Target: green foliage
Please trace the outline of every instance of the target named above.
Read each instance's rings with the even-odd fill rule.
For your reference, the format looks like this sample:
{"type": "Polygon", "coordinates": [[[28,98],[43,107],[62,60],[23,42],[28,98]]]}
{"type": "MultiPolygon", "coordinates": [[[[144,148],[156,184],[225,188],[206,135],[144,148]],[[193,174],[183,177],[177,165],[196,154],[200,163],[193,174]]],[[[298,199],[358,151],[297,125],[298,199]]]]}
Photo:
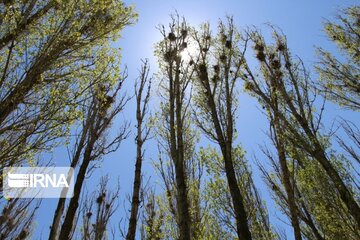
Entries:
{"type": "Polygon", "coordinates": [[[354,6],[346,9],[342,10],[341,15],[338,16],[336,21],[327,21],[324,25],[324,29],[329,39],[336,44],[342,56],[335,55],[321,48],[318,48],[318,52],[320,59],[320,63],[315,66],[320,75],[320,84],[319,88],[324,95],[334,102],[344,107],[353,109],[357,111],[360,109],[360,85],[359,81],[360,77],[360,25],[359,21],[360,17],[360,6],[354,6]]]}
{"type": "Polygon", "coordinates": [[[275,196],[276,201],[283,213],[290,217],[295,213],[300,220],[302,234],[307,237],[327,237],[331,235],[330,239],[356,239],[358,232],[355,227],[359,224],[357,193],[353,189],[353,176],[349,167],[350,161],[337,153],[331,143],[331,136],[327,135],[322,124],[322,115],[325,107],[316,101],[317,91],[313,89],[313,82],[308,71],[300,59],[293,58],[287,46],[285,37],[273,28],[273,43],[268,44],[261,33],[257,30],[249,32],[249,38],[253,43],[254,52],[259,64],[257,69],[261,72],[260,76],[253,74],[246,62],[243,70],[250,77],[245,80],[247,91],[257,98],[265,111],[269,121],[270,129],[270,137],[277,151],[276,157],[268,150],[264,151],[275,171],[270,175],[264,167],[262,171],[275,196]],[[295,207],[290,206],[289,196],[292,191],[295,196],[295,207]],[[290,172],[289,176],[285,176],[284,171],[286,167],[283,160],[286,160],[290,172]],[[300,180],[296,178],[298,174],[304,177],[300,180]],[[309,187],[308,192],[302,188],[309,187]],[[307,168],[310,161],[312,166],[307,168]],[[340,220],[331,222],[335,218],[340,220]],[[287,190],[284,186],[289,186],[287,190]]]}
{"type": "MultiPolygon", "coordinates": [[[[204,197],[209,205],[209,214],[220,222],[222,239],[237,239],[236,227],[234,211],[232,205],[231,198],[227,183],[223,158],[219,152],[214,148],[209,147],[205,149],[201,147],[199,154],[201,161],[205,162],[208,180],[205,187],[205,193],[204,197]]],[[[233,153],[234,165],[237,176],[239,188],[245,199],[245,206],[248,213],[249,214],[248,219],[250,226],[250,230],[254,239],[276,239],[277,235],[273,230],[268,219],[268,215],[266,207],[262,201],[252,179],[252,174],[245,158],[245,151],[239,146],[235,146],[233,153]]]]}
{"type": "Polygon", "coordinates": [[[2,116],[0,123],[0,146],[3,146],[0,156],[0,160],[3,166],[18,164],[24,161],[34,162],[37,155],[44,151],[50,151],[69,134],[72,125],[83,118],[81,112],[83,101],[87,99],[92,86],[103,81],[109,81],[114,85],[120,77],[119,71],[120,51],[110,48],[110,39],[115,40],[119,38],[121,29],[133,22],[136,16],[132,7],[127,7],[120,1],[113,1],[95,0],[90,3],[86,1],[13,1],[9,4],[1,3],[0,46],[0,98],[1,104],[0,111],[2,116]]]}
{"type": "MultiPolygon", "coordinates": [[[[332,191],[334,187],[327,175],[318,163],[309,159],[310,160],[303,159],[304,165],[297,172],[297,180],[300,193],[303,201],[307,202],[308,209],[313,215],[314,218],[322,232],[325,238],[334,239],[356,239],[359,237],[359,233],[354,228],[356,225],[348,214],[346,208],[337,194],[332,191]]],[[[341,167],[341,162],[333,159],[337,166],[339,171],[341,167]]]]}

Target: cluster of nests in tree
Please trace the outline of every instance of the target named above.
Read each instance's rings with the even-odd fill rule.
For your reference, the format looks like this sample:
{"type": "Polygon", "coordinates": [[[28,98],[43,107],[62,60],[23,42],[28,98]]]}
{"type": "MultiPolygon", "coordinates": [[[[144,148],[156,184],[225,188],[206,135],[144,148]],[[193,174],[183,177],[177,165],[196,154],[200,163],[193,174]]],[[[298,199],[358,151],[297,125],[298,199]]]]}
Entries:
{"type": "MultiPolygon", "coordinates": [[[[219,79],[220,67],[219,65],[213,65],[214,73],[215,73],[211,79],[213,82],[214,83],[218,82],[219,79]]],[[[206,65],[207,64],[199,64],[198,67],[198,69],[200,73],[200,75],[204,76],[207,75],[207,71],[208,69],[206,65]]]]}
{"type": "Polygon", "coordinates": [[[283,74],[282,75],[281,67],[281,63],[279,59],[277,58],[276,57],[274,52],[273,52],[271,53],[270,53],[268,58],[269,58],[270,67],[273,69],[275,76],[277,79],[281,78],[283,74]]]}
{"type": "MultiPolygon", "coordinates": [[[[187,29],[183,29],[180,31],[180,35],[181,36],[177,37],[174,32],[170,32],[166,38],[172,42],[175,42],[178,38],[182,38],[183,39],[179,49],[181,51],[188,47],[188,43],[183,40],[187,37],[188,31],[187,29]]],[[[165,52],[164,57],[165,61],[170,62],[174,60],[180,60],[180,56],[178,56],[178,54],[177,49],[174,48],[165,52]]]]}
{"type": "Polygon", "coordinates": [[[213,65],[214,75],[211,80],[214,82],[212,83],[217,83],[219,81],[220,77],[219,78],[220,70],[220,66],[218,65],[213,65]]]}
{"type": "Polygon", "coordinates": [[[91,218],[92,214],[92,212],[87,212],[86,215],[88,218],[91,218]]]}
{"type": "Polygon", "coordinates": [[[270,66],[274,69],[276,70],[281,68],[281,64],[279,60],[275,57],[275,53],[270,53],[269,56],[270,66]]]}
{"type": "Polygon", "coordinates": [[[226,57],[225,53],[222,53],[219,57],[219,59],[221,63],[225,63],[227,59],[227,55],[226,57]]]}
{"type": "MultiPolygon", "coordinates": [[[[171,32],[169,33],[167,38],[172,42],[177,40],[177,37],[174,32],[171,32]]],[[[184,39],[185,38],[186,38],[188,34],[188,30],[186,29],[182,29],[180,32],[180,37],[184,39]]]]}
{"type": "Polygon", "coordinates": [[[225,47],[229,49],[232,47],[232,41],[231,40],[227,40],[225,43],[225,47]]]}
{"type": "Polygon", "coordinates": [[[113,96],[106,95],[104,99],[101,100],[101,104],[100,107],[101,105],[99,112],[100,117],[105,118],[107,110],[111,107],[110,106],[115,102],[115,100],[113,96]]]}
{"type": "MultiPolygon", "coordinates": [[[[97,197],[96,202],[99,206],[100,205],[105,201],[106,194],[104,191],[102,194],[97,197]]],[[[107,210],[108,209],[110,208],[110,204],[107,203],[105,206],[107,210]]]]}
{"type": "MultiPolygon", "coordinates": [[[[90,211],[86,213],[87,218],[92,218],[90,217],[94,214],[90,211]]],[[[108,209],[110,208],[110,204],[106,204],[105,206],[107,210],[108,209]]],[[[102,201],[99,203],[98,204],[100,205],[102,201]]]]}
{"type": "Polygon", "coordinates": [[[277,46],[277,50],[281,52],[285,51],[286,49],[286,48],[284,43],[280,41],[278,41],[277,46]]]}
{"type": "Polygon", "coordinates": [[[104,201],[106,194],[104,191],[101,195],[100,194],[96,200],[97,204],[99,204],[99,205],[104,201]]]}
{"type": "Polygon", "coordinates": [[[227,49],[231,49],[232,47],[232,41],[228,39],[227,34],[226,36],[223,32],[223,34],[221,34],[221,41],[227,49]]]}
{"type": "Polygon", "coordinates": [[[285,63],[285,67],[286,69],[290,69],[291,68],[291,64],[290,61],[286,61],[285,63]]]}
{"type": "MultiPolygon", "coordinates": [[[[286,51],[286,47],[284,43],[282,41],[278,41],[277,44],[277,51],[284,53],[286,51]]],[[[284,59],[286,60],[285,63],[285,67],[286,69],[290,69],[291,68],[291,64],[289,59],[288,58],[284,59]]]]}
{"type": "MultiPolygon", "coordinates": [[[[12,208],[11,206],[5,206],[2,211],[1,215],[0,216],[0,225],[4,225],[6,224],[9,229],[13,228],[14,226],[14,220],[11,216],[12,208]]],[[[19,214],[20,212],[21,211],[17,209],[15,212],[15,214],[19,214]]],[[[3,235],[0,235],[0,239],[3,239],[2,236],[3,235]]],[[[13,200],[9,199],[9,202],[13,200]]],[[[24,229],[25,233],[27,233],[24,229]]]]}
{"type": "Polygon", "coordinates": [[[187,42],[183,42],[180,47],[181,49],[182,50],[186,48],[187,48],[187,42]]]}
{"type": "Polygon", "coordinates": [[[206,73],[207,72],[207,68],[205,64],[199,64],[198,68],[201,74],[202,73],[206,73]]]}
{"type": "MultiPolygon", "coordinates": [[[[226,39],[221,41],[225,44],[224,45],[227,49],[231,49],[232,47],[232,41],[227,39],[227,36],[226,35],[222,35],[222,39],[224,38],[226,39]]],[[[205,36],[205,45],[209,45],[209,41],[211,40],[211,36],[210,35],[206,35],[208,36],[205,36]]],[[[208,52],[209,51],[209,47],[203,47],[201,50],[204,52],[208,52]]],[[[226,61],[226,57],[224,54],[221,58],[224,63],[226,61]]]]}
{"type": "MultiPolygon", "coordinates": [[[[281,75],[280,71],[281,65],[281,63],[279,59],[277,58],[276,57],[274,52],[272,52],[268,54],[268,58],[270,63],[270,65],[277,73],[278,71],[280,76],[281,75]]],[[[266,58],[265,52],[265,48],[263,44],[258,42],[255,44],[254,48],[256,52],[256,58],[261,62],[265,62],[266,58]]],[[[285,45],[280,40],[277,44],[277,46],[276,50],[280,52],[284,52],[286,49],[285,45]]],[[[288,59],[286,59],[285,66],[288,70],[291,66],[291,64],[288,59]]]]}
{"type": "Polygon", "coordinates": [[[180,60],[180,56],[177,54],[177,50],[175,49],[171,49],[173,50],[166,51],[164,55],[164,57],[165,61],[170,62],[174,60],[180,60]]]}
{"type": "Polygon", "coordinates": [[[168,35],[168,39],[171,41],[176,41],[177,37],[176,36],[173,32],[170,32],[168,35]]]}
{"type": "MultiPolygon", "coordinates": [[[[228,39],[228,37],[224,34],[222,34],[221,37],[221,41],[223,45],[227,49],[231,49],[232,47],[232,41],[228,39]]],[[[219,59],[221,63],[225,63],[227,59],[227,57],[225,53],[225,51],[223,51],[223,52],[219,57],[219,59]]]]}
{"type": "Polygon", "coordinates": [[[218,82],[220,79],[220,75],[219,77],[220,73],[220,69],[219,65],[215,65],[213,66],[214,70],[214,74],[215,73],[213,77],[211,79],[214,84],[218,82]]]}
{"type": "Polygon", "coordinates": [[[256,53],[256,57],[259,61],[263,62],[265,61],[265,57],[264,48],[263,44],[259,43],[255,43],[254,50],[255,48],[256,53]]]}
{"type": "Polygon", "coordinates": [[[208,47],[204,47],[203,46],[202,51],[206,53],[207,51],[208,53],[209,49],[208,47]]]}
{"type": "MultiPolygon", "coordinates": [[[[254,48],[256,51],[256,56],[259,61],[265,61],[265,55],[264,51],[265,49],[263,44],[259,42],[256,42],[254,48]]],[[[280,53],[281,52],[285,51],[286,48],[284,44],[280,41],[277,44],[277,49],[280,53]]]]}
{"type": "MultiPolygon", "coordinates": [[[[209,46],[210,44],[211,37],[212,36],[208,35],[204,37],[205,43],[204,41],[204,45],[209,46]]],[[[206,53],[207,52],[209,51],[209,47],[203,47],[201,50],[206,53]]]]}

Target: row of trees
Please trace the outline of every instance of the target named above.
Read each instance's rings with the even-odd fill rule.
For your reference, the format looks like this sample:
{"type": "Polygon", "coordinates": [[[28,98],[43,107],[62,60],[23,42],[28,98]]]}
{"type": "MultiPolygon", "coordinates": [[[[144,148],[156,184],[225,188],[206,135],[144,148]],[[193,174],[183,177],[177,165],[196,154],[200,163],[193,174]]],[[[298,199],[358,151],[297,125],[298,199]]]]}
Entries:
{"type": "MultiPolygon", "coordinates": [[[[59,199],[49,233],[49,239],[72,239],[82,208],[89,210],[84,214],[82,238],[93,239],[103,239],[106,234],[106,225],[117,203],[111,194],[107,194],[105,178],[100,184],[96,209],[91,205],[93,201],[88,199],[80,200],[85,178],[96,162],[107,154],[116,150],[121,142],[128,134],[126,123],[111,140],[106,136],[113,120],[123,109],[128,99],[123,93],[122,87],[127,73],[120,73],[120,52],[110,47],[111,43],[120,37],[120,31],[125,27],[134,23],[137,16],[132,7],[126,6],[122,1],[102,0],[86,1],[27,0],[23,1],[0,1],[0,150],[1,172],[4,167],[28,165],[32,166],[52,164],[42,159],[44,153],[52,151],[55,147],[63,145],[68,149],[70,165],[76,169],[74,197],[69,200],[59,199]],[[93,210],[97,218],[90,217],[93,210]],[[96,225],[92,225],[92,221],[96,221],[96,225]]],[[[0,239],[25,239],[31,236],[35,213],[39,204],[35,200],[13,199],[6,200],[2,195],[2,213],[0,219],[0,239]]]]}
{"type": "MultiPolygon", "coordinates": [[[[206,23],[195,29],[177,15],[173,15],[169,27],[159,26],[163,39],[154,47],[160,68],[155,78],[151,79],[148,61],[144,61],[135,83],[136,121],[136,160],[129,218],[118,234],[111,228],[110,219],[119,205],[119,189],[108,189],[108,177],[103,177],[94,193],[83,194],[86,177],[104,156],[118,150],[121,142],[129,136],[129,124],[125,123],[110,135],[111,124],[122,111],[130,98],[124,94],[123,85],[127,77],[127,71],[120,73],[120,53],[110,47],[123,28],[134,23],[136,16],[133,9],[124,5],[121,1],[104,0],[81,1],[46,1],[1,1],[0,16],[0,150],[1,169],[10,166],[49,164],[41,161],[41,155],[61,144],[68,147],[70,165],[76,169],[74,197],[69,200],[59,198],[49,233],[49,239],[104,239],[108,238],[145,239],[286,239],[284,235],[271,225],[266,207],[253,181],[251,168],[244,151],[237,141],[236,124],[240,87],[257,99],[269,123],[269,145],[262,148],[263,155],[257,157],[259,167],[280,211],[286,216],[293,229],[295,239],[360,239],[360,217],[359,194],[360,134],[357,124],[344,119],[336,132],[332,132],[321,122],[328,99],[351,111],[358,111],[360,104],[360,8],[356,6],[344,10],[335,22],[325,22],[325,31],[343,55],[339,58],[323,49],[318,49],[319,62],[315,67],[320,78],[316,80],[300,59],[292,55],[284,35],[273,27],[273,41],[268,42],[258,29],[238,30],[230,16],[219,23],[215,31],[206,23]],[[144,159],[144,144],[153,135],[159,154],[153,165],[162,180],[163,192],[143,183],[142,163],[144,159]],[[156,89],[161,107],[150,116],[151,89],[156,89]],[[199,146],[200,137],[207,137],[212,143],[209,147],[199,146]],[[265,167],[270,163],[272,170],[265,167]]],[[[0,239],[25,239],[31,236],[33,222],[40,203],[33,200],[13,199],[7,200],[1,197],[3,209],[0,218],[0,239]]]]}
{"type": "Polygon", "coordinates": [[[360,10],[358,6],[343,10],[335,22],[325,22],[325,30],[330,39],[337,44],[341,57],[336,57],[322,48],[318,48],[319,61],[315,68],[318,72],[319,80],[307,69],[301,59],[292,55],[284,35],[274,27],[270,26],[273,41],[267,42],[259,29],[250,29],[240,32],[235,26],[231,17],[219,23],[214,34],[207,23],[198,28],[190,27],[186,21],[175,14],[167,29],[163,25],[159,28],[164,40],[158,43],[155,51],[159,62],[159,95],[161,99],[161,110],[157,113],[155,126],[161,155],[160,162],[156,165],[165,186],[164,196],[159,196],[156,204],[151,200],[151,211],[147,213],[143,237],[153,239],[276,239],[285,237],[269,223],[267,210],[252,180],[252,174],[242,148],[236,144],[236,126],[239,86],[243,86],[246,92],[257,99],[268,119],[270,144],[262,148],[264,160],[258,161],[259,167],[282,213],[287,216],[294,232],[293,239],[358,239],[360,226],[359,215],[359,132],[356,124],[345,119],[341,120],[337,131],[333,131],[321,122],[325,109],[325,104],[329,100],[350,111],[358,111],[359,92],[360,10]],[[196,148],[199,132],[213,143],[209,148],[196,148]],[[265,167],[270,162],[272,171],[265,167]],[[250,64],[255,59],[258,64],[250,64]]]}

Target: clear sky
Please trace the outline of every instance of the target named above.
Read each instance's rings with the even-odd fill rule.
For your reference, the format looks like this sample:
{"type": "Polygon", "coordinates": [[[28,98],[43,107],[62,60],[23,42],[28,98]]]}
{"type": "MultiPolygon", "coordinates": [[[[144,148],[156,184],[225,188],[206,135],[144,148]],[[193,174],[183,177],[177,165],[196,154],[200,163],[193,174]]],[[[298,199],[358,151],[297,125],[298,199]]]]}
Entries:
{"type": "MultiPolygon", "coordinates": [[[[156,60],[153,55],[153,46],[161,37],[155,26],[165,24],[169,23],[169,15],[177,10],[180,15],[184,16],[191,25],[196,26],[206,21],[215,26],[219,19],[229,15],[233,16],[236,24],[240,29],[249,26],[255,26],[266,31],[265,23],[271,23],[281,28],[287,37],[289,46],[293,53],[301,57],[309,68],[316,62],[315,46],[320,46],[329,49],[334,49],[333,45],[327,41],[321,24],[325,18],[332,18],[343,7],[358,3],[358,1],[312,0],[222,0],[211,1],[201,0],[185,0],[181,1],[169,0],[141,0],[136,1],[124,1],[129,4],[134,4],[139,15],[139,20],[136,25],[126,28],[122,34],[122,38],[115,45],[122,48],[123,64],[128,66],[129,78],[126,87],[129,94],[133,94],[133,83],[137,76],[141,58],[150,58],[152,72],[157,72],[156,60]]],[[[258,155],[260,160],[259,144],[266,142],[267,123],[257,106],[255,100],[241,93],[240,100],[239,118],[237,124],[239,136],[238,142],[247,150],[247,157],[253,167],[254,177],[261,194],[266,201],[270,212],[270,219],[275,226],[286,230],[288,239],[292,239],[291,228],[277,219],[282,216],[277,213],[273,203],[257,169],[253,163],[253,154],[258,155]]],[[[106,157],[101,165],[87,182],[87,186],[90,190],[98,181],[100,175],[109,174],[113,183],[119,179],[121,186],[120,206],[113,220],[117,228],[117,223],[128,212],[123,207],[126,200],[126,195],[130,194],[134,168],[135,154],[134,133],[125,141],[117,152],[106,157]]],[[[42,238],[46,240],[57,200],[45,200],[36,218],[37,224],[35,239],[42,238]]],[[[151,160],[156,160],[156,145],[150,142],[146,146],[146,156],[144,171],[146,177],[150,177],[154,182],[157,178],[150,164],[151,160]]],[[[341,111],[335,106],[329,105],[330,110],[327,114],[325,119],[329,124],[336,116],[345,114],[354,119],[360,116],[341,111]]],[[[121,119],[132,121],[131,127],[134,128],[135,103],[132,99],[121,119]]],[[[67,156],[64,148],[60,148],[51,156],[61,164],[67,156]]],[[[117,120],[113,127],[115,132],[122,120],[117,120]]],[[[156,110],[156,105],[152,104],[153,110],[156,110]]]]}

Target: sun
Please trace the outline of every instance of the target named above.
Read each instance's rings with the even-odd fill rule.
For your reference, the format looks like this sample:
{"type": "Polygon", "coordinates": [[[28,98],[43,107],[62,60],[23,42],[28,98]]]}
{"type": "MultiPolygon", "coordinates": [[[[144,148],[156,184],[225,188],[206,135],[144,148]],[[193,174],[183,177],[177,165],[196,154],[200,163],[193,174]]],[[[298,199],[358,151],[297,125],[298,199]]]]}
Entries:
{"type": "Polygon", "coordinates": [[[189,62],[190,60],[195,58],[198,52],[198,48],[196,42],[194,41],[188,41],[187,43],[187,47],[180,53],[181,57],[184,62],[189,62]]]}

